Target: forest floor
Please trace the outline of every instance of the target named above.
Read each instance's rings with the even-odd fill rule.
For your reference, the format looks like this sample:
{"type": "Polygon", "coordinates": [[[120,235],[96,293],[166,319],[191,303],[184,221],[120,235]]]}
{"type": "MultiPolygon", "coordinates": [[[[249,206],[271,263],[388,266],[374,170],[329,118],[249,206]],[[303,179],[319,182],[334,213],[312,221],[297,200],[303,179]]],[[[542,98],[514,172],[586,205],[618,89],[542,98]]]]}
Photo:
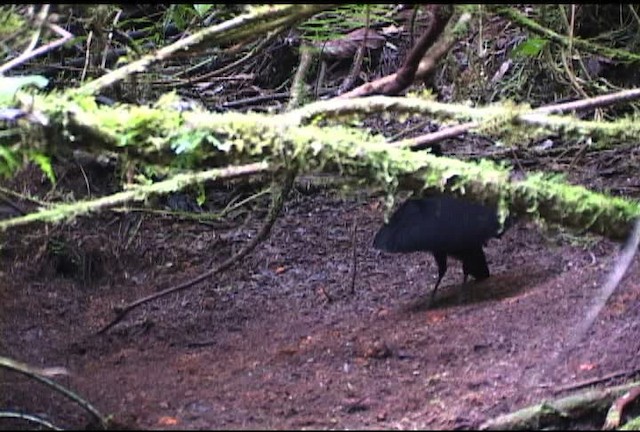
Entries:
{"type": "MultiPolygon", "coordinates": [[[[383,220],[382,198],[366,192],[343,194],[294,190],[268,239],[235,267],[194,287],[138,308],[105,334],[95,334],[115,316],[112,308],[188,280],[224,261],[257,233],[266,213],[266,199],[247,222],[226,227],[142,212],[105,212],[57,226],[30,226],[3,233],[0,261],[0,354],[39,367],[64,366],[70,374],[58,379],[122,425],[141,428],[210,429],[286,428],[290,429],[475,428],[488,419],[541,401],[566,396],[574,384],[604,378],[598,385],[611,385],[608,374],[627,379],[640,370],[640,267],[637,259],[584,338],[571,344],[615,262],[619,245],[601,238],[576,236],[522,219],[500,239],[492,239],[485,249],[492,277],[463,287],[461,265],[453,259],[432,307],[426,307],[438,271],[429,253],[389,254],[372,249],[372,239],[383,220]],[[51,250],[55,240],[82,251],[84,270],[76,271],[51,250]]],[[[88,419],[83,411],[46,387],[20,375],[0,369],[0,407],[43,415],[66,427],[85,427],[88,419]]],[[[629,146],[613,170],[607,152],[590,152],[572,165],[570,179],[596,189],[637,196],[637,146],[629,146]]],[[[13,180],[13,188],[39,194],[40,175],[33,168],[13,180]]],[[[86,184],[78,168],[69,170],[59,187],[80,192],[86,184]]],[[[97,194],[102,183],[89,175],[88,182],[97,194]]],[[[2,429],[25,424],[4,421],[2,429]]]]}

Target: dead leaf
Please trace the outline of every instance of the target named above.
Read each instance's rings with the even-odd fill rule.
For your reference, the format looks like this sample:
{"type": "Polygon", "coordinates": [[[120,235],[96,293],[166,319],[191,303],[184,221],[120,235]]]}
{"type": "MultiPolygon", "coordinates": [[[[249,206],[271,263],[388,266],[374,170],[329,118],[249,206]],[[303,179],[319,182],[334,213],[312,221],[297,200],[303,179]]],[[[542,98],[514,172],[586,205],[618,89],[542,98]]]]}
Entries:
{"type": "Polygon", "coordinates": [[[346,59],[355,57],[357,50],[361,47],[366,34],[365,47],[370,50],[380,49],[386,43],[386,38],[375,30],[371,29],[362,28],[353,31],[342,37],[322,43],[315,44],[316,47],[322,50],[323,55],[330,58],[346,59]]]}
{"type": "Polygon", "coordinates": [[[279,266],[281,267],[277,267],[275,271],[276,274],[280,274],[285,272],[286,271],[286,267],[284,266],[279,266]]]}
{"type": "Polygon", "coordinates": [[[178,424],[178,419],[174,417],[168,416],[163,416],[158,420],[158,424],[164,426],[174,426],[178,424]]]}
{"type": "Polygon", "coordinates": [[[590,371],[596,368],[596,364],[590,363],[584,363],[580,365],[578,369],[581,371],[590,371]]]}

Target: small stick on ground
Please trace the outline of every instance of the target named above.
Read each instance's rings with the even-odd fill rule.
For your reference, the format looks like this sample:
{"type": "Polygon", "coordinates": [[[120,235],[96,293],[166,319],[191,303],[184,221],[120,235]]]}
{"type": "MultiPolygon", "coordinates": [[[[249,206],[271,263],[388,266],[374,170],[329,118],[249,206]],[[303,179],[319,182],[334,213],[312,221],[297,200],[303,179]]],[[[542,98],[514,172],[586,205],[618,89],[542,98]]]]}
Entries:
{"type": "Polygon", "coordinates": [[[351,283],[351,294],[355,294],[355,288],[357,269],[357,244],[356,240],[357,226],[357,216],[354,215],[352,229],[352,265],[351,276],[352,274],[351,283]]]}
{"type": "Polygon", "coordinates": [[[629,377],[640,371],[640,369],[636,369],[634,370],[621,370],[614,372],[601,376],[589,379],[567,385],[555,387],[553,391],[556,393],[572,390],[576,390],[581,388],[590,386],[624,376],[629,377]]]}

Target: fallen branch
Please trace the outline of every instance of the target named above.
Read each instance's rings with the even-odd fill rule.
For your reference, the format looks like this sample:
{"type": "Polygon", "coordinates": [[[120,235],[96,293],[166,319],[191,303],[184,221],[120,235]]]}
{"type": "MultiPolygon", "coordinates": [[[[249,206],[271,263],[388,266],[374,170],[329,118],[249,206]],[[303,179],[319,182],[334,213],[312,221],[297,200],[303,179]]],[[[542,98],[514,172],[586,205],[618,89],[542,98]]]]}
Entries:
{"type": "Polygon", "coordinates": [[[453,11],[453,6],[449,5],[444,5],[436,4],[431,6],[432,17],[431,22],[424,34],[420,37],[415,45],[410,52],[401,68],[396,74],[396,78],[383,87],[379,90],[380,94],[389,95],[397,95],[402,91],[411,85],[414,81],[420,62],[429,48],[436,42],[444,30],[452,15],[453,11]]]}
{"type": "Polygon", "coordinates": [[[640,386],[631,389],[615,401],[607,414],[605,422],[602,429],[605,430],[610,430],[619,428],[620,426],[623,410],[629,405],[640,398],[640,386]]]}
{"type": "MultiPolygon", "coordinates": [[[[546,105],[532,110],[530,114],[561,114],[573,111],[581,111],[599,108],[611,105],[616,103],[627,102],[640,98],[640,89],[631,89],[614,93],[581,100],[557,104],[546,105]]],[[[389,144],[395,147],[406,147],[416,150],[424,149],[440,141],[460,135],[480,126],[481,121],[474,121],[453,126],[428,134],[395,142],[389,144]]]]}
{"type": "MultiPolygon", "coordinates": [[[[440,57],[431,59],[431,63],[423,62],[427,49],[433,46],[443,32],[452,15],[453,10],[451,6],[431,5],[432,19],[430,25],[412,49],[399,71],[395,73],[381,78],[372,82],[366,83],[353,90],[338,96],[337,99],[347,99],[372,95],[396,95],[411,85],[416,78],[416,74],[419,70],[422,77],[428,73],[428,65],[431,64],[433,68],[440,57]]],[[[440,49],[432,52],[433,56],[442,56],[445,51],[440,49]]]]}
{"type": "Polygon", "coordinates": [[[228,179],[269,172],[270,168],[266,161],[247,165],[215,169],[189,174],[179,174],[167,180],[149,185],[142,185],[111,195],[92,200],[52,205],[49,209],[31,213],[23,216],[0,221],[0,231],[13,227],[38,221],[43,222],[55,222],[68,219],[94,211],[131,201],[144,201],[149,195],[174,192],[186,186],[201,183],[209,180],[228,179]]]}
{"type": "Polygon", "coordinates": [[[295,176],[294,171],[288,171],[285,175],[284,180],[279,192],[274,191],[272,202],[268,216],[258,234],[236,254],[231,257],[218,266],[188,281],[177,286],[171,287],[137,300],[121,308],[116,308],[115,311],[117,315],[114,319],[98,331],[97,334],[103,334],[118,323],[128,315],[131,311],[144,304],[191,287],[202,281],[231,267],[254,250],[257,245],[267,238],[284,204],[284,202],[292,187],[295,176]]]}

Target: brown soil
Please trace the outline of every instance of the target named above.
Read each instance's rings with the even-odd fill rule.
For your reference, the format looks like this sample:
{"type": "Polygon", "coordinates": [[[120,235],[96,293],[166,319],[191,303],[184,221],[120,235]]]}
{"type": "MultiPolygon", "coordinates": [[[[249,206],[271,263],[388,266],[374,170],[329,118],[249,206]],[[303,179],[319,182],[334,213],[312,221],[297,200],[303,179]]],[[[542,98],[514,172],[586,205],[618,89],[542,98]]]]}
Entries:
{"type": "MultiPolygon", "coordinates": [[[[492,278],[463,287],[461,265],[453,260],[432,308],[425,307],[437,271],[429,254],[394,255],[377,252],[370,243],[383,218],[379,198],[369,195],[345,198],[327,192],[303,195],[297,191],[288,202],[269,239],[234,268],[193,288],[141,307],[104,335],[95,333],[115,316],[112,308],[189,279],[211,268],[239,249],[258,230],[266,208],[264,201],[248,223],[227,229],[143,213],[105,213],[54,227],[26,227],[3,234],[0,300],[0,354],[36,366],[65,366],[71,375],[56,379],[92,402],[102,413],[112,414],[121,425],[144,428],[341,428],[471,428],[490,418],[559,395],[554,388],[619,371],[637,371],[640,367],[640,285],[637,259],[583,340],[567,353],[567,345],[600,292],[600,288],[616,257],[617,245],[601,238],[588,240],[544,231],[531,222],[522,221],[485,248],[492,278]],[[84,278],[55,259],[46,244],[56,237],[74,245],[85,255],[84,278]],[[357,222],[357,271],[352,293],[352,225],[357,222]]],[[[0,407],[42,415],[65,427],[84,427],[88,421],[85,413],[45,387],[19,375],[2,370],[0,407]]],[[[584,183],[613,188],[629,186],[629,179],[623,171],[613,178],[580,178],[584,183]]],[[[583,172],[598,172],[594,163],[583,172]]],[[[25,424],[4,422],[2,428],[25,424]]],[[[33,175],[23,183],[34,185],[33,175]]]]}

